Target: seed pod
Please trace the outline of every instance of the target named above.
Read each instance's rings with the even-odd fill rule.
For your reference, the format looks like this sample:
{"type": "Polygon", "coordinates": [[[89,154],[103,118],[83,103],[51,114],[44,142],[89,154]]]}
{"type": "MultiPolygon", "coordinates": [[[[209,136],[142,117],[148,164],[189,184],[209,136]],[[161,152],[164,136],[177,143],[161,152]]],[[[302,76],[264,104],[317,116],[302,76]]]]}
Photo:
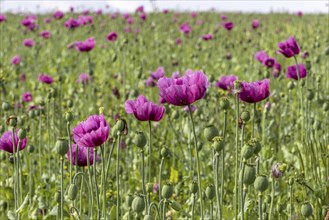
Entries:
{"type": "Polygon", "coordinates": [[[248,165],[245,166],[244,179],[244,184],[249,185],[253,184],[256,178],[256,172],[255,167],[248,165]]]}
{"type": "Polygon", "coordinates": [[[168,199],[172,196],[173,192],[173,188],[171,184],[167,183],[163,186],[161,193],[162,193],[162,197],[165,197],[163,198],[168,199]]]}
{"type": "Polygon", "coordinates": [[[134,211],[139,214],[143,212],[145,208],[145,204],[144,199],[142,196],[138,195],[137,195],[132,202],[132,207],[133,211],[134,211]]]}
{"type": "Polygon", "coordinates": [[[259,151],[260,152],[262,148],[260,141],[256,140],[253,140],[252,144],[253,146],[254,154],[257,155],[258,155],[259,151]]]}
{"type": "Polygon", "coordinates": [[[77,185],[73,184],[71,184],[68,190],[68,196],[70,200],[74,201],[76,198],[78,193],[78,189],[77,185]]]}
{"type": "Polygon", "coordinates": [[[216,137],[213,139],[213,143],[212,146],[216,152],[220,152],[224,147],[225,143],[224,139],[221,137],[216,137]]]}
{"type": "Polygon", "coordinates": [[[314,130],[318,131],[320,129],[321,125],[320,121],[316,120],[313,125],[314,130]]]}
{"type": "Polygon", "coordinates": [[[288,89],[291,90],[293,89],[295,85],[294,84],[292,81],[289,81],[288,84],[288,89]]]}
{"type": "Polygon", "coordinates": [[[241,156],[245,159],[247,160],[252,157],[253,153],[254,153],[254,149],[252,145],[249,144],[245,144],[242,149],[241,152],[241,156]]]}
{"type": "Polygon", "coordinates": [[[172,201],[170,205],[171,205],[172,209],[174,209],[174,210],[179,212],[180,211],[182,207],[181,206],[178,202],[174,201],[172,201]]]}
{"type": "Polygon", "coordinates": [[[28,153],[33,153],[35,149],[36,148],[32,145],[28,145],[27,148],[28,153]]]}
{"type": "Polygon", "coordinates": [[[57,153],[61,156],[63,157],[68,152],[69,146],[68,141],[64,138],[58,138],[58,140],[56,142],[55,147],[56,153],[57,153]]]}
{"type": "Polygon", "coordinates": [[[312,99],[313,101],[314,95],[314,94],[312,90],[308,89],[306,93],[306,98],[311,101],[312,99]]]}
{"type": "Polygon", "coordinates": [[[262,192],[264,192],[268,187],[268,178],[266,176],[262,175],[261,175],[257,177],[254,183],[254,187],[257,191],[262,192]]]}
{"type": "Polygon", "coordinates": [[[288,184],[291,185],[293,185],[294,181],[294,179],[293,178],[289,178],[288,184]]]}
{"type": "Polygon", "coordinates": [[[66,122],[71,122],[73,120],[73,116],[72,112],[68,111],[70,112],[66,112],[65,114],[65,118],[66,122]]]}
{"type": "Polygon", "coordinates": [[[206,197],[210,200],[212,200],[215,196],[216,193],[215,188],[213,185],[211,185],[207,187],[206,190],[206,197]]]}
{"type": "Polygon", "coordinates": [[[121,132],[124,130],[125,126],[125,122],[123,120],[120,119],[116,122],[117,130],[121,132]]]}
{"type": "Polygon", "coordinates": [[[229,108],[230,104],[229,100],[226,98],[222,98],[221,100],[220,98],[220,103],[219,104],[221,109],[227,110],[229,108]]]}
{"type": "Polygon", "coordinates": [[[26,133],[25,129],[19,129],[18,133],[17,134],[18,138],[21,140],[25,138],[26,137],[26,133]]]}
{"type": "Polygon", "coordinates": [[[204,130],[204,135],[207,141],[212,141],[214,137],[218,136],[219,135],[219,131],[218,130],[215,126],[211,125],[208,125],[204,130]]]}
{"type": "Polygon", "coordinates": [[[191,183],[190,183],[189,187],[190,191],[192,194],[196,194],[198,191],[198,184],[194,181],[191,183]]]}
{"type": "Polygon", "coordinates": [[[11,126],[12,127],[16,127],[17,125],[17,117],[13,115],[12,115],[8,117],[7,120],[7,125],[11,126]]]}
{"type": "Polygon", "coordinates": [[[250,119],[250,115],[249,111],[243,111],[241,114],[241,118],[244,122],[248,122],[250,119]]]}
{"type": "Polygon", "coordinates": [[[170,156],[170,151],[167,147],[163,147],[161,150],[161,156],[164,158],[166,158],[170,156]]]}
{"type": "Polygon", "coordinates": [[[146,144],[147,141],[145,136],[143,132],[142,131],[138,131],[133,140],[133,143],[138,147],[142,149],[143,149],[146,144]]]}
{"type": "Polygon", "coordinates": [[[61,201],[61,192],[60,191],[56,191],[54,196],[54,200],[56,203],[60,203],[61,201]]]}
{"type": "Polygon", "coordinates": [[[304,217],[308,218],[308,217],[312,216],[313,212],[313,208],[311,204],[309,202],[305,202],[301,207],[301,213],[304,217]]]}
{"type": "Polygon", "coordinates": [[[8,111],[10,108],[10,106],[8,102],[3,102],[2,104],[2,108],[4,111],[8,111]]]}
{"type": "Polygon", "coordinates": [[[126,197],[126,200],[125,200],[128,207],[131,207],[133,200],[134,199],[132,195],[130,194],[129,193],[126,197]]]}

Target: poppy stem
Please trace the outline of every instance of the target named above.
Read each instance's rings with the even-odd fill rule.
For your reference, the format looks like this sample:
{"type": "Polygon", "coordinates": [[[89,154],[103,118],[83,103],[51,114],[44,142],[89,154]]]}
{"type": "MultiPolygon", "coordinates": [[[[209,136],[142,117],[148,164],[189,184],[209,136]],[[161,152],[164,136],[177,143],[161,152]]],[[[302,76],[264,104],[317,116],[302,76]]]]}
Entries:
{"type": "Polygon", "coordinates": [[[100,206],[99,195],[97,179],[97,171],[96,167],[97,165],[96,160],[97,148],[94,148],[93,163],[93,172],[95,188],[96,199],[97,207],[97,219],[101,218],[100,217],[100,206]]]}
{"type": "MultiPolygon", "coordinates": [[[[72,147],[71,143],[70,128],[70,122],[67,122],[67,133],[68,137],[69,149],[70,160],[72,161],[73,157],[72,159],[72,147]]],[[[70,162],[69,165],[69,171],[70,181],[70,185],[72,182],[72,162],[70,162]]],[[[48,120],[48,115],[47,117],[47,122],[48,120]]],[[[48,141],[49,139],[49,134],[48,136],[48,141]]],[[[48,130],[49,132],[49,128],[48,126],[48,130]]],[[[76,149],[78,148],[77,146],[76,149]]],[[[77,162],[76,165],[77,167],[77,162]]]]}
{"type": "Polygon", "coordinates": [[[142,186],[144,197],[145,202],[146,206],[146,210],[148,210],[148,199],[146,190],[145,181],[145,168],[144,170],[145,166],[144,161],[145,161],[144,152],[143,148],[141,151],[142,163],[142,186]]]}
{"type": "Polygon", "coordinates": [[[159,177],[159,203],[161,200],[161,185],[162,173],[162,169],[164,160],[164,156],[163,158],[162,156],[160,164],[159,177]]]}
{"type": "Polygon", "coordinates": [[[238,170],[239,164],[238,160],[239,152],[239,97],[237,92],[236,97],[236,130],[235,141],[236,147],[235,164],[235,219],[238,219],[238,170]]]}
{"type": "Polygon", "coordinates": [[[262,196],[261,192],[259,192],[258,197],[258,205],[259,211],[258,209],[259,213],[259,220],[262,220],[263,219],[262,212],[262,196]]]}
{"type": "MultiPolygon", "coordinates": [[[[221,212],[220,199],[219,192],[219,188],[218,183],[219,185],[218,175],[219,169],[218,171],[219,165],[219,155],[216,151],[215,156],[215,184],[216,194],[217,208],[217,212],[221,212]]],[[[217,215],[216,213],[216,217],[217,219],[217,215]]]]}
{"type": "Polygon", "coordinates": [[[107,162],[105,176],[105,182],[107,182],[108,173],[110,165],[111,158],[113,151],[115,147],[115,140],[114,138],[111,149],[110,150],[107,162]]]}
{"type": "Polygon", "coordinates": [[[224,110],[224,131],[223,133],[224,143],[222,151],[221,160],[222,158],[221,170],[222,168],[221,177],[221,188],[220,205],[220,220],[222,220],[222,216],[223,212],[222,209],[223,205],[224,191],[224,175],[225,157],[225,141],[227,126],[227,110],[224,110]]]}
{"type": "Polygon", "coordinates": [[[116,161],[117,159],[116,164],[116,179],[117,195],[117,202],[116,206],[117,204],[116,210],[117,208],[116,213],[116,219],[120,219],[120,182],[119,165],[119,156],[120,144],[120,140],[121,136],[119,132],[118,134],[117,150],[116,161]]]}
{"type": "Polygon", "coordinates": [[[64,159],[62,155],[61,160],[61,207],[60,205],[61,213],[61,220],[64,220],[64,159]]]}
{"type": "Polygon", "coordinates": [[[255,136],[254,133],[255,135],[255,126],[256,112],[256,103],[254,103],[253,106],[253,117],[252,132],[252,138],[256,137],[255,136]]]}
{"type": "Polygon", "coordinates": [[[103,198],[102,211],[102,215],[103,219],[107,219],[106,216],[106,190],[105,173],[105,151],[104,153],[105,149],[105,142],[102,147],[101,145],[101,149],[102,165],[102,194],[103,198]]]}
{"type": "Polygon", "coordinates": [[[148,122],[149,126],[149,153],[148,168],[148,182],[151,182],[151,170],[152,162],[151,164],[152,160],[152,137],[151,133],[152,135],[151,130],[151,121],[148,121],[149,123],[148,122]]]}
{"type": "Polygon", "coordinates": [[[275,181],[273,177],[272,179],[272,183],[271,196],[271,200],[269,214],[269,220],[273,219],[272,218],[272,214],[274,201],[275,191],[275,181]]]}
{"type": "MultiPolygon", "coordinates": [[[[94,207],[93,206],[93,197],[92,182],[92,177],[90,165],[90,150],[91,149],[87,148],[87,164],[89,177],[88,180],[89,178],[89,183],[90,191],[91,193],[89,197],[91,204],[91,218],[93,218],[93,211],[94,207]]],[[[77,146],[76,150],[78,148],[77,146]]]]}
{"type": "Polygon", "coordinates": [[[197,163],[197,167],[198,185],[198,191],[200,202],[201,219],[203,220],[204,219],[203,214],[203,206],[202,193],[201,182],[200,173],[200,169],[199,154],[197,146],[197,138],[196,136],[194,123],[192,113],[191,105],[188,105],[190,118],[192,124],[192,128],[194,137],[194,144],[196,155],[197,163]]]}
{"type": "Polygon", "coordinates": [[[15,134],[15,129],[16,128],[12,127],[12,136],[13,150],[13,154],[14,170],[14,178],[13,176],[14,184],[14,189],[13,187],[14,195],[14,207],[16,212],[18,206],[17,202],[18,204],[17,193],[17,180],[18,182],[17,174],[16,157],[16,152],[15,154],[16,149],[15,134]]]}

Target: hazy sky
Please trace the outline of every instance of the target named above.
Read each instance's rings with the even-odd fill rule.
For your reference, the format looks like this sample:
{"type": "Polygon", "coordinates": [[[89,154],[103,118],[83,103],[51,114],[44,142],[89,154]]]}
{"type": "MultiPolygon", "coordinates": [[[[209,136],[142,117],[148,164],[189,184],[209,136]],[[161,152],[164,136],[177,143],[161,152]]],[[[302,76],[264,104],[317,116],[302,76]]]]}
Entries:
{"type": "MultiPolygon", "coordinates": [[[[163,1],[159,0],[154,2],[160,10],[165,9],[174,9],[196,11],[202,10],[204,11],[214,7],[218,11],[231,11],[254,12],[267,12],[274,11],[278,12],[287,11],[294,13],[299,10],[305,13],[328,13],[329,0],[311,0],[307,1],[303,0],[256,0],[252,1],[240,0],[224,0],[200,1],[192,0],[188,1],[168,0],[163,1]]],[[[122,12],[132,12],[139,6],[143,4],[146,11],[152,11],[152,6],[150,1],[124,0],[99,0],[95,1],[81,0],[68,1],[56,0],[46,0],[48,1],[41,0],[37,1],[21,0],[0,0],[1,3],[0,8],[1,13],[11,10],[18,10],[22,11],[39,12],[52,11],[55,9],[59,9],[64,11],[68,10],[70,6],[79,7],[79,9],[91,9],[96,10],[102,8],[104,11],[106,5],[110,5],[110,10],[119,10],[122,12]]]]}

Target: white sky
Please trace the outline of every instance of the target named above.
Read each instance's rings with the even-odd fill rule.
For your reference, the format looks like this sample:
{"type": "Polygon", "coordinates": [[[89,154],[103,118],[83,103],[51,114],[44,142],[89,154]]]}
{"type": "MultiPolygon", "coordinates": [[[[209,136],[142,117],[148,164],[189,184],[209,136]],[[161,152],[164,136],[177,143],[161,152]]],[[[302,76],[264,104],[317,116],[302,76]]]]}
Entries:
{"type": "MultiPolygon", "coordinates": [[[[264,13],[272,11],[279,12],[289,12],[294,13],[299,10],[305,13],[325,13],[329,14],[329,0],[255,0],[251,1],[241,0],[214,0],[210,1],[206,0],[202,1],[190,0],[191,1],[182,0],[184,1],[172,0],[158,0],[154,2],[160,10],[165,9],[173,9],[193,11],[205,11],[214,8],[218,11],[231,11],[254,12],[260,12],[264,13]]],[[[101,9],[106,12],[105,6],[109,4],[111,10],[118,10],[121,12],[132,12],[139,6],[143,4],[146,11],[152,11],[152,6],[150,1],[126,0],[95,0],[91,1],[85,0],[64,1],[60,0],[41,0],[37,1],[21,0],[0,0],[0,12],[3,13],[7,11],[18,11],[41,12],[51,11],[58,9],[65,11],[69,10],[69,6],[79,7],[80,10],[85,9],[90,9],[94,10],[101,9]]]]}

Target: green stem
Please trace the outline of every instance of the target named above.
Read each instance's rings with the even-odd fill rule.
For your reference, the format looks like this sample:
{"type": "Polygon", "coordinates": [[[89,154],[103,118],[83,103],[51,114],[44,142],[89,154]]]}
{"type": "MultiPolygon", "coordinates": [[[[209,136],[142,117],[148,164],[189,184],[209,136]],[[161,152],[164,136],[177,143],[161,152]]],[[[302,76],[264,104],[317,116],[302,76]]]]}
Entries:
{"type": "Polygon", "coordinates": [[[261,192],[259,192],[258,197],[259,202],[258,207],[259,211],[258,209],[259,213],[259,220],[262,220],[263,219],[262,212],[262,196],[261,192]]]}
{"type": "Polygon", "coordinates": [[[116,219],[120,219],[120,184],[119,167],[119,158],[120,144],[120,140],[121,136],[119,133],[118,136],[117,147],[116,164],[116,179],[117,195],[117,200],[116,204],[117,206],[116,219]]]}
{"type": "Polygon", "coordinates": [[[242,164],[241,182],[240,185],[240,191],[241,195],[240,193],[241,205],[241,219],[244,220],[244,192],[243,188],[244,184],[243,185],[244,180],[244,176],[245,168],[246,161],[244,160],[242,164]]]}
{"type": "Polygon", "coordinates": [[[192,128],[194,137],[194,146],[196,154],[197,163],[197,167],[198,185],[198,191],[200,202],[201,219],[203,220],[204,219],[203,214],[203,206],[202,193],[201,182],[200,173],[200,169],[199,154],[197,146],[197,138],[196,136],[194,123],[192,114],[192,110],[190,105],[188,105],[190,118],[192,124],[192,128]]]}
{"type": "Polygon", "coordinates": [[[89,178],[88,176],[90,190],[91,194],[90,196],[91,208],[91,220],[93,217],[93,211],[94,207],[93,202],[93,192],[92,187],[93,189],[92,185],[93,187],[92,181],[92,177],[90,165],[90,148],[87,148],[87,162],[88,172],[89,178]]]}
{"type": "Polygon", "coordinates": [[[102,165],[102,194],[103,198],[102,211],[102,215],[103,219],[106,219],[106,190],[105,173],[105,151],[104,153],[105,144],[103,144],[103,146],[101,148],[102,165]]]}
{"type": "Polygon", "coordinates": [[[236,96],[236,128],[235,141],[236,147],[235,164],[235,219],[238,219],[238,168],[239,164],[238,160],[239,152],[239,98],[237,93],[236,96]]]}
{"type": "MultiPolygon", "coordinates": [[[[216,151],[215,158],[215,184],[216,194],[217,208],[217,212],[221,212],[220,199],[219,192],[219,188],[218,184],[219,184],[218,176],[219,160],[219,155],[216,151]]],[[[216,217],[217,219],[217,214],[216,217]]]]}
{"type": "Polygon", "coordinates": [[[151,182],[151,172],[152,162],[151,164],[152,160],[152,138],[151,131],[152,133],[151,128],[151,121],[147,121],[149,122],[149,153],[148,168],[148,182],[151,182]]]}
{"type": "Polygon", "coordinates": [[[31,208],[32,204],[32,197],[33,199],[32,190],[32,183],[33,185],[32,180],[33,182],[32,175],[33,177],[32,170],[32,155],[30,152],[29,159],[29,204],[31,208]]]}
{"type": "Polygon", "coordinates": [[[210,205],[210,219],[213,220],[213,203],[211,200],[210,205]]]}
{"type": "Polygon", "coordinates": [[[159,219],[160,219],[160,214],[159,209],[156,203],[152,202],[149,207],[148,210],[148,214],[151,215],[151,210],[153,206],[155,208],[159,219]]]}
{"type": "Polygon", "coordinates": [[[61,208],[60,206],[61,210],[61,220],[64,220],[64,158],[62,155],[61,160],[61,208]]]}
{"type": "Polygon", "coordinates": [[[161,187],[162,173],[162,169],[164,160],[164,156],[163,158],[162,156],[160,164],[159,177],[159,203],[161,200],[161,187]]]}
{"type": "Polygon", "coordinates": [[[113,153],[115,146],[115,139],[112,144],[112,147],[111,147],[107,161],[105,176],[105,182],[107,182],[108,173],[110,165],[112,153],[113,153]]]}
{"type": "Polygon", "coordinates": [[[97,219],[101,218],[100,217],[100,206],[99,195],[98,188],[97,177],[96,160],[97,148],[94,148],[93,163],[93,173],[95,188],[96,199],[97,209],[97,219]]]}
{"type": "Polygon", "coordinates": [[[18,193],[19,197],[18,201],[18,205],[20,205],[23,200],[22,195],[22,173],[20,161],[20,153],[19,155],[20,150],[21,140],[19,140],[18,143],[16,157],[17,161],[17,167],[18,183],[17,185],[18,189],[18,193]]]}
{"type": "Polygon", "coordinates": [[[167,202],[165,198],[163,205],[163,219],[165,220],[166,218],[166,204],[167,202]]]}
{"type": "Polygon", "coordinates": [[[146,210],[148,210],[148,199],[146,190],[145,179],[145,166],[144,162],[145,163],[144,151],[142,148],[141,152],[142,162],[142,186],[144,197],[145,202],[146,206],[146,210]]]}
{"type": "MultiPolygon", "coordinates": [[[[68,137],[69,149],[70,160],[73,161],[72,154],[71,136],[70,133],[70,122],[67,122],[67,133],[68,137]]],[[[70,181],[70,185],[72,182],[72,163],[73,162],[69,163],[69,171],[70,181]]],[[[79,147],[76,147],[76,151],[77,149],[79,147]]],[[[77,162],[76,165],[77,167],[77,162]]],[[[49,139],[49,136],[48,137],[49,139]]]]}
{"type": "Polygon", "coordinates": [[[273,177],[272,179],[272,183],[271,196],[271,200],[269,214],[269,220],[273,219],[272,218],[272,214],[274,201],[275,191],[275,181],[273,177]]]}
{"type": "Polygon", "coordinates": [[[193,194],[192,208],[192,215],[191,213],[192,218],[190,219],[194,220],[194,214],[195,200],[196,196],[193,194]]]}
{"type": "Polygon", "coordinates": [[[16,212],[18,206],[17,189],[18,188],[17,185],[18,181],[17,174],[16,157],[16,150],[15,133],[15,129],[16,128],[12,127],[12,137],[13,149],[13,153],[14,169],[14,178],[13,176],[14,182],[14,190],[13,188],[14,194],[14,206],[16,212]]]}
{"type": "Polygon", "coordinates": [[[293,219],[292,215],[293,217],[293,198],[292,200],[293,196],[293,189],[291,184],[290,187],[290,219],[293,219]]]}
{"type": "Polygon", "coordinates": [[[253,117],[252,132],[252,138],[256,137],[255,136],[254,134],[255,132],[255,126],[256,112],[256,103],[254,103],[253,106],[253,117]]]}
{"type": "MultiPolygon", "coordinates": [[[[81,175],[82,176],[81,179],[82,177],[81,182],[81,187],[80,192],[82,192],[83,181],[87,187],[88,191],[88,196],[91,197],[92,197],[91,192],[91,190],[86,179],[86,174],[83,172],[79,172],[75,174],[73,178],[73,184],[76,184],[76,181],[77,177],[81,175]]],[[[88,217],[90,214],[90,210],[92,210],[92,207],[88,206],[88,217]]],[[[81,193],[80,195],[80,206],[81,204],[81,193]]],[[[80,214],[81,212],[81,207],[79,212],[80,214]]]]}
{"type": "Polygon", "coordinates": [[[224,110],[224,133],[223,131],[224,145],[222,151],[221,160],[222,158],[221,171],[222,169],[221,176],[221,188],[220,205],[220,220],[222,220],[222,209],[223,205],[224,191],[224,177],[225,155],[225,141],[227,125],[227,112],[228,111],[224,110]]]}

